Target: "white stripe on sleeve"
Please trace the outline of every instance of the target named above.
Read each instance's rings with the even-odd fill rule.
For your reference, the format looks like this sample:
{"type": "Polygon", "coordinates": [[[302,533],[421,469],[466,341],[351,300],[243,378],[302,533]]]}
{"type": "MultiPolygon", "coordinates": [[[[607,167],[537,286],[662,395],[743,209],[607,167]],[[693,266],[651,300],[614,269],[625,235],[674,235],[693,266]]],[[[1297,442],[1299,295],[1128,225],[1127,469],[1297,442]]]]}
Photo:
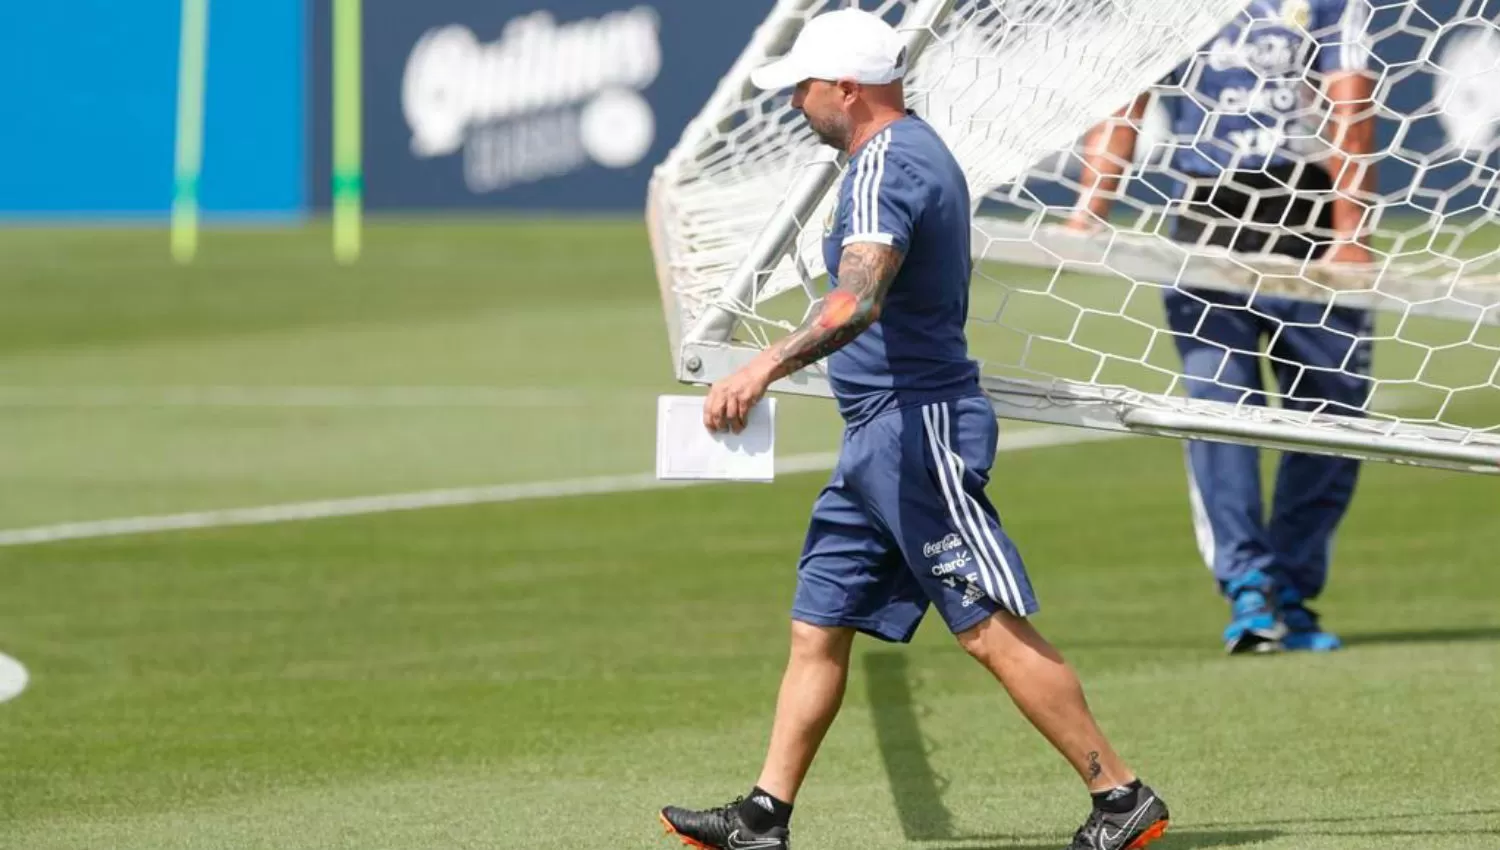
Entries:
{"type": "Polygon", "coordinates": [[[852,193],[853,208],[851,236],[865,236],[877,233],[879,192],[880,181],[883,177],[885,152],[890,140],[890,130],[887,129],[870,141],[858,161],[852,193]]]}
{"type": "Polygon", "coordinates": [[[885,167],[885,154],[890,142],[891,134],[890,129],[886,129],[878,140],[880,147],[874,152],[876,156],[875,172],[871,182],[869,224],[866,233],[879,233],[879,193],[883,179],[885,167]]]}
{"type": "Polygon", "coordinates": [[[866,233],[862,234],[852,234],[848,236],[842,241],[841,245],[846,247],[852,244],[861,243],[875,243],[889,246],[894,244],[894,236],[890,234],[880,233],[866,233]]]}
{"type": "Polygon", "coordinates": [[[866,157],[860,157],[857,162],[852,186],[850,194],[851,208],[850,218],[851,222],[851,233],[857,233],[862,232],[863,196],[862,188],[868,174],[868,161],[866,157]]]}

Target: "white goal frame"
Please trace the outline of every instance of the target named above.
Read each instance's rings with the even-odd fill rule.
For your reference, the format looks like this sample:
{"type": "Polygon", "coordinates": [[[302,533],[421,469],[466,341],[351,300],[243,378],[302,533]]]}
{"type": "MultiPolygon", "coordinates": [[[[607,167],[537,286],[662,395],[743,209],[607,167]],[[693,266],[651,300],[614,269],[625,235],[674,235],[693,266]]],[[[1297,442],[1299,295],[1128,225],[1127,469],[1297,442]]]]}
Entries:
{"type": "MultiPolygon", "coordinates": [[[[1213,440],[1471,472],[1500,474],[1500,433],[1481,430],[1197,400],[1059,379],[1037,381],[986,376],[981,383],[1002,418],[1187,439],[1213,440]]],[[[1397,302],[1408,312],[1500,326],[1500,275],[1438,278],[1409,277],[1393,266],[1341,269],[1276,259],[1247,259],[1228,252],[1165,245],[1161,240],[1131,239],[1127,233],[1083,234],[1052,226],[994,218],[976,218],[975,229],[989,240],[975,240],[977,259],[1022,265],[1073,266],[1107,263],[1110,270],[1140,279],[1167,279],[1211,289],[1327,302],[1337,292],[1339,304],[1380,309],[1397,302]]],[[[825,5],[819,0],[782,0],[775,15],[762,25],[669,157],[654,173],[647,199],[647,218],[677,380],[689,384],[706,385],[733,372],[761,349],[733,338],[740,315],[753,311],[774,271],[799,264],[793,244],[844,169],[845,156],[826,146],[800,168],[784,198],[711,303],[694,311],[684,303],[676,272],[678,257],[671,238],[673,191],[692,146],[717,130],[709,118],[746,95],[749,71],[787,48],[803,20],[799,12],[825,5]]],[[[955,0],[916,0],[900,23],[913,68],[935,29],[952,10],[955,0]]],[[[771,385],[774,392],[830,397],[831,393],[821,363],[771,385]]],[[[810,282],[804,269],[797,268],[810,294],[810,282]]]]}

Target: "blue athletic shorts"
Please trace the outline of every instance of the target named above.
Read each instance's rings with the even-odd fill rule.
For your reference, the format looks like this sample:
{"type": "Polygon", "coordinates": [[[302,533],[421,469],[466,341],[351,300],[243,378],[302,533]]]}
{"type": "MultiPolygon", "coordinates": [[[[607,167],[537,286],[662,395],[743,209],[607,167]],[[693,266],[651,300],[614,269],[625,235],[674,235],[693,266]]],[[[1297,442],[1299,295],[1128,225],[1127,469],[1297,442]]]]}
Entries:
{"type": "Polygon", "coordinates": [[[851,627],[886,641],[909,642],[930,604],[934,604],[952,632],[966,631],[1001,609],[1025,618],[1039,610],[1019,553],[1002,528],[996,511],[984,493],[995,454],[998,428],[992,405],[981,395],[892,409],[846,431],[837,466],[815,503],[799,566],[792,618],[815,625],[851,627]]]}

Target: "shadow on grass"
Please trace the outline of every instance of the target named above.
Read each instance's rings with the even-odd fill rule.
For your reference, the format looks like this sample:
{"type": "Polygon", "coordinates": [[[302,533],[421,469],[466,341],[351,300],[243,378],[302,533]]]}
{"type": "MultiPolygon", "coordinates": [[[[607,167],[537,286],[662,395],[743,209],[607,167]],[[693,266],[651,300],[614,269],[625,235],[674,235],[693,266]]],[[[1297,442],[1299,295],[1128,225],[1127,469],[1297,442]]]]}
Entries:
{"type": "MultiPolygon", "coordinates": [[[[1500,626],[1486,627],[1463,627],[1442,629],[1377,631],[1357,633],[1341,633],[1346,646],[1368,646],[1435,643],[1500,642],[1500,626]]],[[[1222,650],[1213,636],[1206,636],[1202,639],[1140,639],[1122,638],[1058,640],[1057,646],[1066,653],[1073,650],[1113,650],[1132,651],[1139,650],[1188,652],[1211,656],[1222,655],[1222,650]]]]}
{"type": "MultiPolygon", "coordinates": [[[[1281,837],[1284,833],[1267,829],[1238,829],[1174,828],[1152,846],[1152,850],[1203,850],[1210,848],[1250,847],[1281,837]]],[[[1059,850],[1067,845],[1069,838],[1062,836],[1053,836],[1049,840],[1035,834],[1007,838],[1002,836],[954,840],[954,843],[924,845],[924,850],[1059,850]]]]}
{"type": "MultiPolygon", "coordinates": [[[[934,770],[929,757],[937,746],[923,735],[920,720],[924,712],[915,695],[905,652],[871,652],[863,656],[867,693],[879,749],[903,834],[908,841],[920,842],[929,850],[1054,850],[1066,846],[1068,838],[1056,833],[992,834],[958,835],[952,814],[941,799],[950,782],[934,770]]],[[[1500,807],[1416,813],[1374,813],[1358,815],[1214,822],[1174,827],[1155,847],[1165,850],[1199,850],[1203,848],[1252,847],[1287,835],[1385,838],[1417,838],[1425,836],[1497,836],[1500,830],[1488,826],[1411,828],[1401,823],[1412,819],[1500,815],[1500,807]],[[1361,828],[1340,828],[1342,824],[1358,824],[1361,828]]],[[[1459,629],[1429,632],[1394,632],[1387,636],[1390,641],[1487,640],[1500,639],[1500,629],[1459,629]]],[[[1374,635],[1366,635],[1357,642],[1377,642],[1374,635]]]]}
{"type": "Polygon", "coordinates": [[[1411,644],[1457,642],[1485,642],[1500,641],[1500,627],[1472,627],[1462,628],[1419,630],[1398,630],[1382,632],[1369,632],[1344,635],[1344,643],[1349,646],[1395,644],[1411,644]]]}
{"type": "Polygon", "coordinates": [[[929,756],[934,747],[922,734],[905,652],[875,652],[863,656],[866,687],[879,749],[903,833],[908,840],[923,841],[955,838],[952,816],[941,799],[948,781],[933,771],[929,756]]]}
{"type": "MultiPolygon", "coordinates": [[[[1470,838],[1477,836],[1492,838],[1500,838],[1500,830],[1482,827],[1473,829],[1438,829],[1392,830],[1379,828],[1367,830],[1320,830],[1298,831],[1297,835],[1350,838],[1361,837],[1374,840],[1404,838],[1418,839],[1435,837],[1470,838]]],[[[1493,847],[1497,845],[1487,842],[1482,845],[1469,845],[1477,847],[1493,847]]],[[[1409,843],[1409,846],[1420,847],[1421,843],[1409,843]]]]}
{"type": "MultiPolygon", "coordinates": [[[[1387,813],[1341,816],[1265,819],[1255,822],[1259,824],[1284,825],[1309,825],[1354,823],[1377,824],[1388,821],[1393,821],[1495,815],[1500,814],[1500,807],[1487,808],[1399,813],[1387,813]]],[[[1202,823],[1206,827],[1247,826],[1247,822],[1229,821],[1202,823]]]]}
{"type": "MultiPolygon", "coordinates": [[[[929,758],[936,746],[922,734],[920,721],[923,711],[915,695],[905,652],[873,652],[863,656],[866,688],[880,754],[887,775],[901,828],[906,839],[936,850],[1057,850],[1067,844],[1067,836],[1036,833],[1009,835],[964,835],[956,833],[953,817],[941,798],[949,780],[934,771],[929,758]]],[[[1278,837],[1282,833],[1267,829],[1220,828],[1211,826],[1174,829],[1156,846],[1171,850],[1250,846],[1278,837]]]]}
{"type": "MultiPolygon", "coordinates": [[[[1413,828],[1400,822],[1413,820],[1500,815],[1500,807],[1444,811],[1275,819],[1247,822],[1224,821],[1173,827],[1159,842],[1152,845],[1152,850],[1197,850],[1201,848],[1250,847],[1279,838],[1306,836],[1379,839],[1417,839],[1425,837],[1500,837],[1500,828],[1490,826],[1413,828]],[[1342,827],[1346,824],[1359,824],[1364,828],[1342,827]]],[[[1057,850],[1067,845],[1067,838],[1060,835],[1047,836],[1041,833],[1005,834],[953,835],[941,843],[923,844],[924,850],[1057,850]]]]}

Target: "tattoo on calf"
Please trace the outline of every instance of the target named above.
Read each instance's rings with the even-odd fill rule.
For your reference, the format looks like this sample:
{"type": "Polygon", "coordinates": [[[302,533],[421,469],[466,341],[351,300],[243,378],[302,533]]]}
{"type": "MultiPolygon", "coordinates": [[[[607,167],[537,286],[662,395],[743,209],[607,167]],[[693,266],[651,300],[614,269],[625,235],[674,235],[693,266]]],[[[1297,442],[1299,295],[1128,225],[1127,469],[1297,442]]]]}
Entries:
{"type": "Polygon", "coordinates": [[[1088,762],[1089,779],[1093,780],[1098,778],[1102,772],[1102,768],[1099,762],[1099,753],[1096,751],[1090,751],[1087,756],[1088,762]]]}

